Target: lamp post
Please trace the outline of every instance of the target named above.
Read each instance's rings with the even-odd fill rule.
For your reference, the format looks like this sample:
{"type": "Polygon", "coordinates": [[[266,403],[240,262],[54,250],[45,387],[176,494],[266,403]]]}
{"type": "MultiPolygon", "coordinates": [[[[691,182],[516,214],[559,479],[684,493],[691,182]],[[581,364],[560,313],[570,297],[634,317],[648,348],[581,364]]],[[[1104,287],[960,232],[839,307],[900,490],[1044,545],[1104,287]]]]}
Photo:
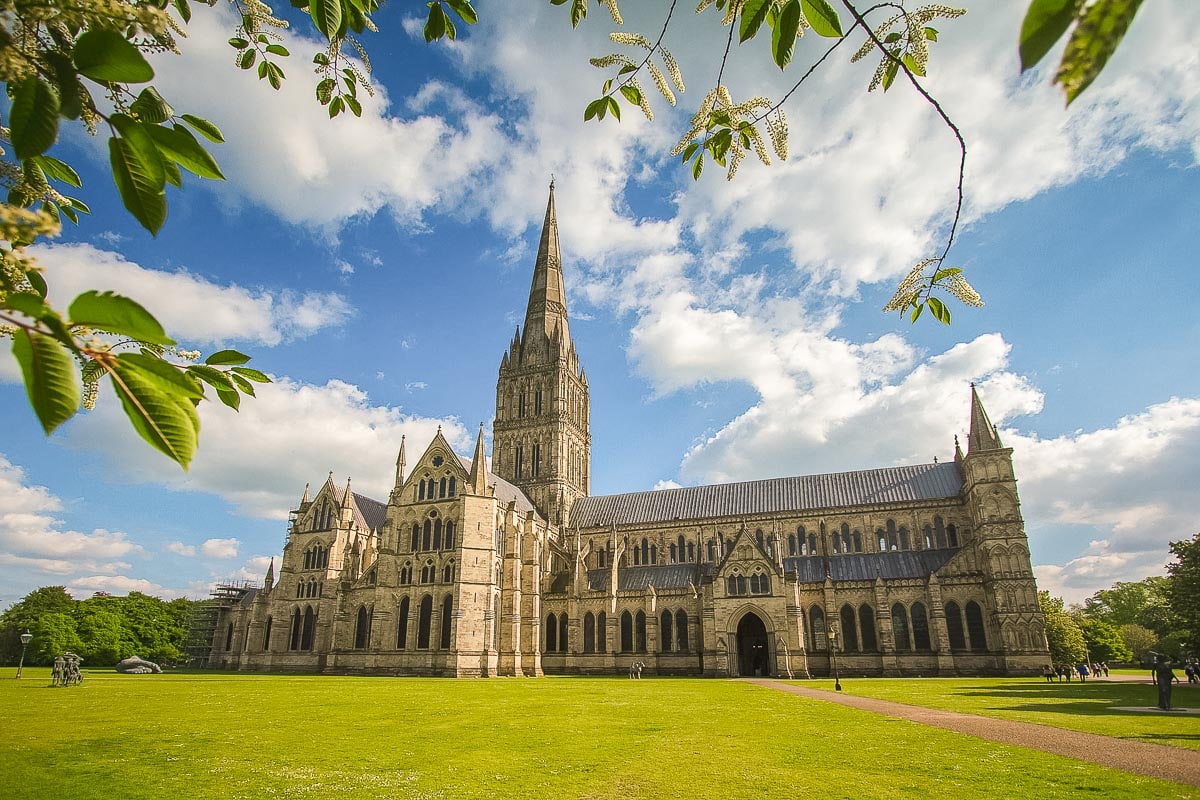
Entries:
{"type": "Polygon", "coordinates": [[[831,624],[827,633],[829,641],[831,662],[835,679],[835,690],[839,692],[842,691],[836,656],[836,648],[838,632],[836,625],[831,624]]]}
{"type": "Polygon", "coordinates": [[[22,645],[22,649],[17,671],[16,674],[16,679],[20,679],[22,677],[23,661],[26,649],[33,636],[28,630],[19,636],[22,645]]]}

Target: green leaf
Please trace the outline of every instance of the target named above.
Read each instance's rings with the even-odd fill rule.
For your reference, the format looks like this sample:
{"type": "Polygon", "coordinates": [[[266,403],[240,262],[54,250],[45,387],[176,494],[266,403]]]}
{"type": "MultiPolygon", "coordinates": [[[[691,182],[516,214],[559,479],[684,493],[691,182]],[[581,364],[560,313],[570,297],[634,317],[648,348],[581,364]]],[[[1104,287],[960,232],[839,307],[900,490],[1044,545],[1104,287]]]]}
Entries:
{"type": "Polygon", "coordinates": [[[48,288],[45,279],[39,270],[32,268],[26,271],[25,276],[36,293],[43,298],[47,297],[48,288]]]}
{"type": "Polygon", "coordinates": [[[1065,90],[1068,105],[1094,81],[1118,46],[1141,4],[1141,0],[1095,0],[1086,10],[1068,39],[1060,67],[1055,79],[1065,90]]]}
{"type": "Polygon", "coordinates": [[[69,200],[73,208],[83,213],[90,214],[91,212],[90,207],[81,200],[73,197],[65,196],[64,194],[64,199],[69,200]]]}
{"type": "Polygon", "coordinates": [[[216,180],[225,180],[216,161],[211,155],[185,127],[178,124],[169,129],[158,125],[144,126],[160,153],[164,158],[177,163],[181,166],[199,177],[216,180]]]}
{"type": "Polygon", "coordinates": [[[174,390],[162,380],[162,376],[147,369],[145,357],[138,354],[121,354],[108,366],[110,378],[126,414],[137,433],[148,443],[186,469],[194,454],[198,439],[200,421],[192,397],[174,390]]]}
{"type": "Polygon", "coordinates": [[[309,4],[309,13],[317,29],[325,35],[328,40],[333,40],[341,26],[343,10],[340,0],[311,0],[309,4]]]}
{"type": "Polygon", "coordinates": [[[602,97],[593,101],[585,108],[584,121],[588,121],[600,114],[602,119],[602,111],[607,108],[606,98],[602,97]]]}
{"type": "Polygon", "coordinates": [[[789,0],[783,8],[772,34],[772,54],[775,62],[782,71],[792,59],[801,18],[801,8],[799,0],[789,0]]]}
{"type": "Polygon", "coordinates": [[[21,160],[39,155],[53,145],[57,137],[59,106],[58,94],[46,83],[35,75],[26,79],[17,87],[12,103],[9,119],[11,140],[17,159],[21,160]]]}
{"type": "Polygon", "coordinates": [[[915,75],[921,77],[925,77],[925,72],[913,56],[909,53],[905,53],[902,58],[903,64],[915,75]]]}
{"type": "Polygon", "coordinates": [[[362,112],[362,108],[360,103],[354,95],[346,95],[344,99],[347,106],[356,117],[361,117],[362,112]]]}
{"type": "Polygon", "coordinates": [[[253,49],[248,49],[243,51],[242,51],[238,59],[237,64],[241,69],[246,70],[250,69],[255,63],[257,56],[257,51],[253,49]]]}
{"type": "Polygon", "coordinates": [[[344,102],[341,96],[335,96],[329,105],[328,114],[331,119],[341,113],[344,108],[344,102]]]}
{"type": "Polygon", "coordinates": [[[885,92],[889,89],[897,75],[899,70],[898,54],[893,53],[885,70],[882,80],[882,86],[885,92]]]}
{"type": "Polygon", "coordinates": [[[470,0],[446,0],[447,3],[463,21],[469,24],[476,24],[478,20],[477,13],[469,1],[470,0]]]}
{"type": "Polygon", "coordinates": [[[228,40],[228,44],[234,48],[240,50],[247,48],[250,44],[248,40],[238,37],[233,37],[228,40]]]}
{"type": "Polygon", "coordinates": [[[948,268],[943,268],[936,271],[932,279],[932,282],[936,283],[941,281],[948,277],[962,273],[962,268],[950,267],[948,268]]]}
{"type": "Polygon", "coordinates": [[[835,9],[825,0],[801,0],[805,19],[818,35],[828,38],[840,38],[843,34],[840,19],[835,9]]]}
{"type": "Polygon", "coordinates": [[[198,380],[188,373],[163,359],[160,355],[144,349],[138,353],[123,353],[119,357],[128,364],[133,364],[142,372],[147,380],[156,384],[163,390],[177,394],[181,397],[194,401],[203,400],[203,388],[198,380]]]}
{"type": "Polygon", "coordinates": [[[931,312],[937,320],[944,324],[949,325],[951,321],[951,313],[948,307],[946,307],[942,301],[935,297],[929,297],[927,303],[931,312]]]}
{"type": "Polygon", "coordinates": [[[704,155],[703,151],[701,151],[693,164],[692,171],[692,176],[694,181],[699,179],[703,170],[704,155]]]}
{"type": "Polygon", "coordinates": [[[79,80],[74,65],[71,60],[66,54],[57,52],[45,52],[44,56],[52,69],[60,105],[59,112],[61,116],[71,120],[78,119],[82,112],[81,94],[86,94],[90,97],[79,80]]]}
{"type": "Polygon", "coordinates": [[[637,87],[627,84],[620,87],[621,94],[633,105],[639,106],[641,101],[641,94],[637,87]]]}
{"type": "Polygon", "coordinates": [[[252,385],[243,377],[237,374],[231,374],[230,377],[238,388],[244,393],[251,396],[256,396],[252,385]]]}
{"type": "Polygon", "coordinates": [[[938,32],[935,28],[929,27],[924,28],[925,37],[929,41],[938,42],[938,32]]]}
{"type": "Polygon", "coordinates": [[[45,293],[33,292],[10,292],[0,297],[0,308],[10,309],[35,320],[39,318],[49,310],[44,301],[45,293]]]}
{"type": "Polygon", "coordinates": [[[220,401],[225,405],[236,411],[240,410],[241,394],[235,389],[229,389],[218,387],[214,387],[220,401]]]}
{"type": "Polygon", "coordinates": [[[290,53],[285,46],[277,43],[272,43],[266,48],[266,52],[270,54],[282,57],[288,57],[290,53]]]}
{"type": "Polygon", "coordinates": [[[587,0],[573,0],[571,10],[571,22],[573,28],[577,27],[586,17],[587,13],[587,0]]]}
{"type": "Polygon", "coordinates": [[[429,11],[426,23],[424,29],[424,37],[427,43],[444,37],[446,33],[446,27],[447,19],[440,2],[435,1],[428,3],[429,11]]]}
{"type": "Polygon", "coordinates": [[[1076,17],[1083,0],[1033,0],[1027,11],[1021,27],[1019,44],[1019,53],[1022,73],[1036,65],[1062,36],[1076,17]]]}
{"type": "Polygon", "coordinates": [[[742,43],[754,37],[757,33],[773,4],[770,0],[747,0],[742,9],[739,27],[739,43],[742,43]]]}
{"type": "Polygon", "coordinates": [[[621,113],[619,105],[615,98],[611,96],[606,98],[607,105],[609,110],[619,122],[621,113]]]}
{"type": "Polygon", "coordinates": [[[50,178],[61,181],[75,187],[81,187],[82,183],[80,177],[70,165],[56,158],[44,154],[37,156],[33,159],[43,170],[46,175],[50,178]]]}
{"type": "Polygon", "coordinates": [[[79,219],[75,210],[68,205],[64,205],[60,208],[62,214],[68,218],[73,224],[78,224],[79,219]]]}
{"type": "Polygon", "coordinates": [[[911,314],[910,323],[915,323],[920,316],[926,306],[922,303],[918,303],[914,308],[911,314]]]}
{"type": "Polygon", "coordinates": [[[178,188],[182,188],[182,174],[177,163],[163,160],[164,177],[165,181],[178,188]]]}
{"type": "Polygon", "coordinates": [[[191,17],[191,10],[188,0],[172,0],[173,5],[179,14],[181,18],[185,23],[190,21],[191,17]]]}
{"type": "Polygon", "coordinates": [[[92,29],[82,34],[76,42],[73,54],[74,64],[79,73],[99,82],[140,83],[152,80],[155,73],[137,47],[116,31],[104,29],[92,29]]]}
{"type": "Polygon", "coordinates": [[[207,365],[216,366],[243,365],[251,360],[250,357],[238,351],[230,349],[225,349],[212,354],[203,362],[207,365]]]}
{"type": "Polygon", "coordinates": [[[333,91],[336,87],[336,81],[332,78],[325,78],[317,84],[316,91],[316,96],[321,105],[328,105],[331,100],[333,95],[333,91]]]}
{"type": "Polygon", "coordinates": [[[68,315],[72,324],[95,328],[141,341],[166,346],[176,344],[166,334],[159,322],[141,305],[129,298],[109,292],[99,292],[92,290],[80,295],[73,300],[68,309],[68,315]]]}
{"type": "Polygon", "coordinates": [[[221,402],[235,410],[239,410],[241,397],[229,375],[222,371],[205,365],[192,365],[187,368],[187,372],[197,377],[214,388],[221,402]]]}
{"type": "Polygon", "coordinates": [[[157,91],[153,86],[143,88],[138,97],[131,105],[131,109],[140,121],[156,124],[170,119],[174,114],[174,110],[157,91]]]}
{"type": "MultiPolygon", "coordinates": [[[[155,235],[164,223],[167,215],[167,204],[164,190],[165,174],[160,157],[156,151],[147,154],[143,147],[136,146],[129,138],[114,137],[109,139],[110,162],[115,182],[125,207],[149,232],[155,235]]],[[[143,131],[143,134],[153,150],[153,143],[143,131]]]]}
{"type": "Polygon", "coordinates": [[[180,118],[187,124],[197,132],[213,143],[223,143],[224,141],[222,133],[216,125],[205,119],[189,114],[183,114],[180,118]]]}
{"type": "Polygon", "coordinates": [[[76,413],[80,405],[80,392],[76,377],[75,362],[68,350],[57,340],[47,335],[20,328],[13,332],[13,352],[21,369],[29,402],[47,435],[76,413]]]}
{"type": "Polygon", "coordinates": [[[681,160],[686,163],[691,160],[696,151],[700,146],[699,142],[692,142],[684,149],[681,155],[681,160]]]}
{"type": "Polygon", "coordinates": [[[253,381],[260,383],[271,383],[272,381],[267,375],[255,369],[246,367],[236,366],[232,369],[234,374],[243,376],[253,381]]]}

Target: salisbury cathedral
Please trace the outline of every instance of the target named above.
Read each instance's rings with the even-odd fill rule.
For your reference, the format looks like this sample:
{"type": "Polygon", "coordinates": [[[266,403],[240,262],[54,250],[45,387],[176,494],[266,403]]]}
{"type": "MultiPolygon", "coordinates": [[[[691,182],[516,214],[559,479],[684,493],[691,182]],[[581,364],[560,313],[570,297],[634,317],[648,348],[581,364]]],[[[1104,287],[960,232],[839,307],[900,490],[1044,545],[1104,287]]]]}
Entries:
{"type": "Polygon", "coordinates": [[[571,337],[552,185],[524,321],[500,359],[490,465],[482,425],[471,457],[457,455],[440,432],[412,463],[401,440],[393,490],[384,502],[327,481],[313,494],[306,490],[291,519],[278,573],[273,562],[262,587],[220,587],[211,628],[210,666],[248,670],[442,676],[539,676],[545,674],[622,674],[640,662],[648,675],[804,677],[829,674],[922,675],[1029,674],[1049,659],[1011,459],[973,386],[969,395],[969,436],[952,461],[603,496],[590,495],[589,383],[571,337]]]}

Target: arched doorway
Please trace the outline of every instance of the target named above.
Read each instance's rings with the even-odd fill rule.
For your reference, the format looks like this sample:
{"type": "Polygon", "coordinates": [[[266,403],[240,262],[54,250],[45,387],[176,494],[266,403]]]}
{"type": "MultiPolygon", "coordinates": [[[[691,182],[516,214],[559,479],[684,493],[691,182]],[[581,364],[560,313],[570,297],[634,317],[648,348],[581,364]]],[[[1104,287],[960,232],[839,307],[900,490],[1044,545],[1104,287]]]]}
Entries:
{"type": "Polygon", "coordinates": [[[745,677],[758,676],[766,676],[770,674],[769,641],[766,626],[760,617],[751,611],[742,617],[738,625],[736,634],[738,661],[738,674],[745,677]]]}

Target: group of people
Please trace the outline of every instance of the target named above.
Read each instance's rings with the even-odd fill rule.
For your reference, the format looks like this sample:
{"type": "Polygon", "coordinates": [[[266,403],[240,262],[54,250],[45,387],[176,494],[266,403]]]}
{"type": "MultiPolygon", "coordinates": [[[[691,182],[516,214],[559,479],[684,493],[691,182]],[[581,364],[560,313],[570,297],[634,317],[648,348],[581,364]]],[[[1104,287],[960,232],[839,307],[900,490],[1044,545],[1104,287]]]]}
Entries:
{"type": "Polygon", "coordinates": [[[1184,670],[1189,684],[1200,683],[1200,665],[1194,660],[1189,660],[1184,666],[1184,670]]]}
{"type": "Polygon", "coordinates": [[[1109,668],[1106,662],[1096,662],[1091,664],[1080,662],[1073,666],[1069,664],[1047,664],[1043,666],[1042,673],[1047,682],[1052,682],[1056,679],[1060,682],[1069,682],[1075,677],[1082,683],[1089,677],[1097,678],[1109,676],[1109,668]]]}
{"type": "Polygon", "coordinates": [[[72,652],[68,652],[54,658],[52,673],[52,686],[64,686],[81,685],[84,680],[80,669],[81,657],[72,652]]]}

